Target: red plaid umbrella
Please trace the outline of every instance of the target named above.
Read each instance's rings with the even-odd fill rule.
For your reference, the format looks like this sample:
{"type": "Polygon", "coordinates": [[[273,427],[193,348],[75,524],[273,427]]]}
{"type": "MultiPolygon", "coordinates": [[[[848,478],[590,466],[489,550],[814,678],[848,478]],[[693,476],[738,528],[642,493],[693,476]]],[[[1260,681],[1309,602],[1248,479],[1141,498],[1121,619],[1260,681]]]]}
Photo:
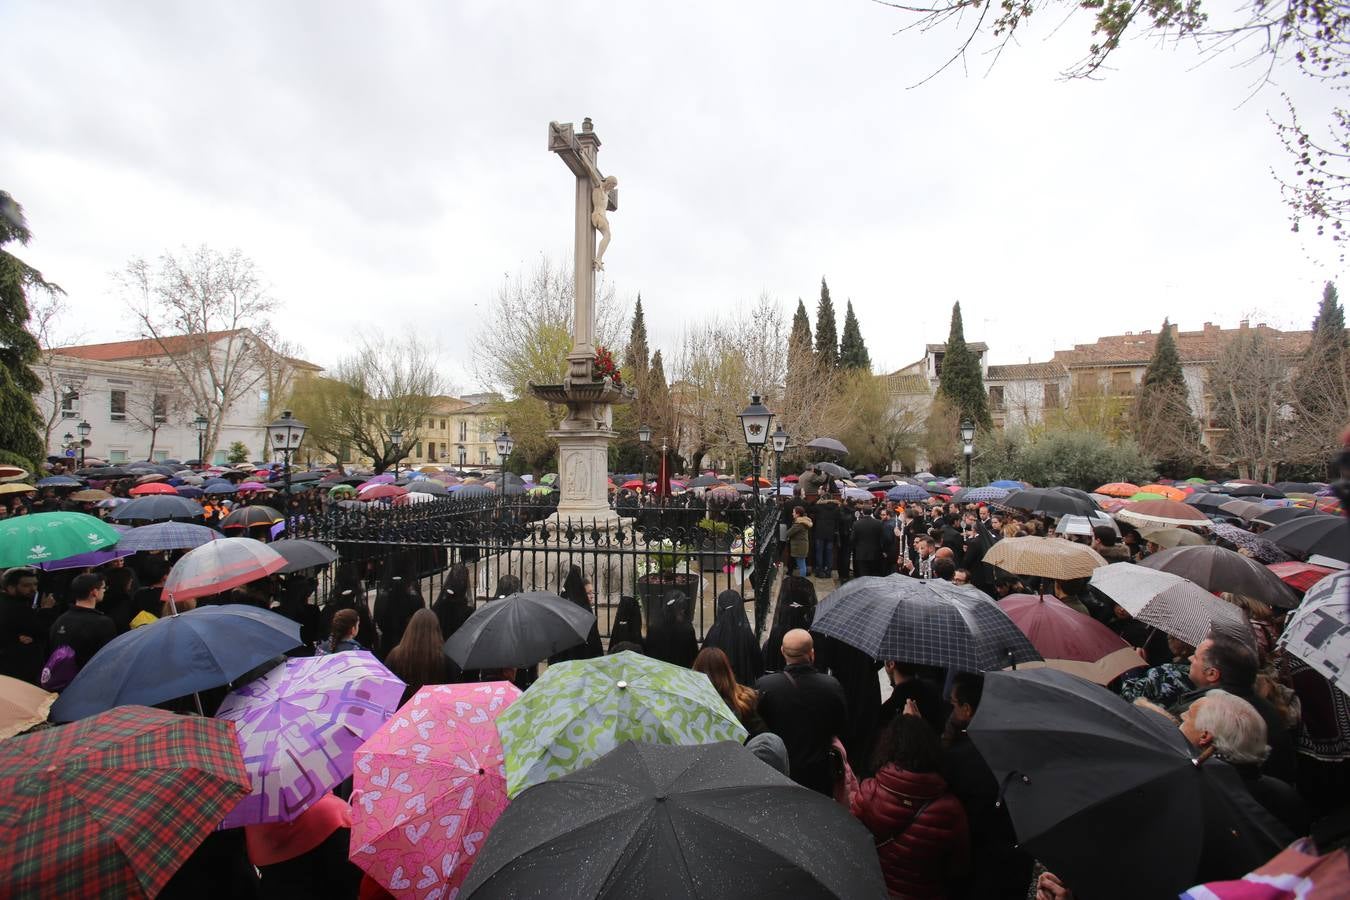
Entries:
{"type": "Polygon", "coordinates": [[[140,897],[157,895],[180,866],[248,790],[250,783],[230,721],[176,715],[149,707],[126,706],[65,726],[0,742],[0,844],[3,848],[6,896],[140,897]]]}

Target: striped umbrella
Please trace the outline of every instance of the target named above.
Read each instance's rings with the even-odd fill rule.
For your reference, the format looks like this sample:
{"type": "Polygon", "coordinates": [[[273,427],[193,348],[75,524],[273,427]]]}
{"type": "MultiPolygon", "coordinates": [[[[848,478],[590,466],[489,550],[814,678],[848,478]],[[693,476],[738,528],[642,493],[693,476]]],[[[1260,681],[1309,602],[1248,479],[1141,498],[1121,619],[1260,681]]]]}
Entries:
{"type": "Polygon", "coordinates": [[[191,549],[222,538],[220,533],[208,527],[187,523],[167,522],[137,527],[121,536],[116,549],[135,552],[186,549],[191,549]]]}

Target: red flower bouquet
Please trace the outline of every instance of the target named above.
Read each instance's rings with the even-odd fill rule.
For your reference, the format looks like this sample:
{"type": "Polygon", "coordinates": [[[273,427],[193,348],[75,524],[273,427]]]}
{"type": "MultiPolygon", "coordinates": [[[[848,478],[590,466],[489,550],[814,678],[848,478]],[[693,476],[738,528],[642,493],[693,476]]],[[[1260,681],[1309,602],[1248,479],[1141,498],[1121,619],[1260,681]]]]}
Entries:
{"type": "Polygon", "coordinates": [[[602,346],[596,347],[593,367],[598,377],[611,379],[615,385],[622,386],[621,371],[616,363],[610,350],[602,346]]]}

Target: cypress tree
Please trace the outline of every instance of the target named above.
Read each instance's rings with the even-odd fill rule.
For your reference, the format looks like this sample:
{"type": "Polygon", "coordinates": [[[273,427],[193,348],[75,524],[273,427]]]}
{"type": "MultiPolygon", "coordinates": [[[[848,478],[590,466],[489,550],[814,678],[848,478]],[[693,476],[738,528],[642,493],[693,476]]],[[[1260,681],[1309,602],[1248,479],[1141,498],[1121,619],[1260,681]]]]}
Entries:
{"type": "Polygon", "coordinates": [[[821,293],[816,312],[815,347],[817,361],[821,368],[833,368],[839,366],[839,353],[838,336],[834,309],[826,281],[822,277],[821,293]]]}
{"type": "Polygon", "coordinates": [[[1199,426],[1190,407],[1189,393],[1170,321],[1165,319],[1135,400],[1130,430],[1137,443],[1153,457],[1164,474],[1182,477],[1203,455],[1199,426]]]}
{"type": "Polygon", "coordinates": [[[32,367],[39,359],[39,343],[26,327],[30,317],[27,296],[29,288],[60,292],[59,287],[46,281],[41,274],[4,248],[9,243],[27,245],[31,237],[21,206],[5,191],[0,191],[0,349],[0,425],[0,462],[11,463],[35,471],[45,455],[41,437],[42,421],[34,402],[34,396],[43,386],[32,367]]]}
{"type": "Polygon", "coordinates": [[[1350,399],[1346,387],[1350,382],[1350,348],[1345,329],[1345,317],[1334,282],[1327,282],[1324,286],[1321,303],[1313,323],[1309,342],[1298,365],[1293,387],[1299,420],[1298,433],[1302,443],[1311,443],[1303,455],[1314,464],[1323,461],[1334,452],[1338,435],[1350,412],[1350,399]]]}
{"type": "Polygon", "coordinates": [[[1148,390],[1164,386],[1181,387],[1184,391],[1185,385],[1181,363],[1173,335],[1173,330],[1169,320],[1165,319],[1151,358],[1144,375],[1142,385],[1143,389],[1148,390]]]}
{"type": "Polygon", "coordinates": [[[626,377],[631,376],[634,384],[638,383],[649,367],[649,347],[641,296],[639,292],[635,306],[628,344],[625,350],[623,368],[626,377]]]}
{"type": "Polygon", "coordinates": [[[860,330],[860,327],[850,300],[846,304],[846,312],[840,346],[840,367],[848,369],[870,370],[870,357],[860,330]]]}
{"type": "Polygon", "coordinates": [[[1343,350],[1350,347],[1347,341],[1345,318],[1343,307],[1339,303],[1337,290],[1334,282],[1329,281],[1324,284],[1323,294],[1317,315],[1312,323],[1313,341],[1322,341],[1325,345],[1343,350]]]}
{"type": "Polygon", "coordinates": [[[676,442],[676,437],[673,433],[675,426],[669,387],[666,379],[661,351],[657,350],[652,356],[647,377],[648,408],[650,419],[649,423],[658,434],[676,442]]]}
{"type": "Polygon", "coordinates": [[[949,335],[945,348],[940,375],[939,393],[948,400],[957,412],[959,420],[969,418],[978,428],[992,429],[992,420],[989,412],[980,363],[976,354],[970,350],[965,341],[960,306],[958,301],[953,307],[949,335]]]}
{"type": "Polygon", "coordinates": [[[812,332],[809,317],[803,302],[799,297],[797,310],[794,315],[789,337],[788,350],[789,365],[800,361],[800,354],[802,350],[810,352],[813,344],[812,332]]]}

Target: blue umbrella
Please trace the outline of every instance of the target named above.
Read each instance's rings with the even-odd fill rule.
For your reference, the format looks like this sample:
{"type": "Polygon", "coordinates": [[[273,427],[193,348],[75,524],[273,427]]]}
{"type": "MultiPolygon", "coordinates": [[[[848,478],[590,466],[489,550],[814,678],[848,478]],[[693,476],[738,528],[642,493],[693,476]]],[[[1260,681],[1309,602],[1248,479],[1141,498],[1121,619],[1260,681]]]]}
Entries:
{"type": "Polygon", "coordinates": [[[173,520],[188,521],[200,518],[205,514],[200,504],[193,500],[179,496],[163,494],[140,497],[118,507],[109,515],[113,521],[124,522],[160,522],[173,520]]]}
{"type": "Polygon", "coordinates": [[[198,487],[185,485],[178,488],[178,496],[194,499],[203,495],[204,491],[198,487]]]}
{"type": "Polygon", "coordinates": [[[1006,498],[1009,494],[1009,489],[991,486],[966,488],[953,495],[952,499],[957,502],[989,503],[999,501],[1006,498]]]}
{"type": "Polygon", "coordinates": [[[203,489],[204,495],[226,495],[236,493],[236,487],[228,482],[206,484],[203,489]]]}
{"type": "Polygon", "coordinates": [[[888,500],[909,502],[925,501],[931,498],[929,492],[923,488],[916,485],[906,484],[898,484],[886,491],[886,496],[888,500]]]}
{"type": "Polygon", "coordinates": [[[167,522],[136,527],[121,538],[116,546],[118,550],[147,551],[189,549],[223,538],[220,533],[204,526],[178,522],[167,522]]]}
{"type": "Polygon", "coordinates": [[[1001,488],[1006,489],[1011,491],[1024,489],[1025,485],[1018,481],[1004,479],[992,482],[989,487],[1001,488]]]}
{"type": "Polygon", "coordinates": [[[37,481],[36,486],[40,488],[51,487],[82,487],[84,483],[78,479],[69,476],[61,475],[43,478],[37,481]]]}
{"type": "Polygon", "coordinates": [[[52,707],[50,719],[61,722],[75,721],[119,706],[133,704],[151,706],[228,683],[256,667],[300,645],[300,624],[272,612],[244,604],[204,607],[163,618],[114,638],[86,664],[52,707]]]}

